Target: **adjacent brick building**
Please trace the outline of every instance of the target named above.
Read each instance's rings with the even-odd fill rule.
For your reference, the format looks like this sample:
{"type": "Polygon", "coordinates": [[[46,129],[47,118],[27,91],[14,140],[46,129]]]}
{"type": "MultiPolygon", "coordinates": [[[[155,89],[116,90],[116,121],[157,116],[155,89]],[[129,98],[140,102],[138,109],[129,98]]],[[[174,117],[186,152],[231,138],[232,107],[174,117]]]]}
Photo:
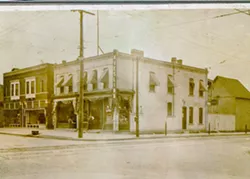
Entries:
{"type": "Polygon", "coordinates": [[[39,123],[41,127],[43,125],[48,128],[52,128],[52,121],[51,117],[52,103],[53,88],[54,78],[53,70],[54,66],[48,63],[39,65],[21,69],[11,69],[13,70],[4,74],[4,120],[5,126],[13,125],[19,125],[24,127],[28,124],[35,124],[39,123]]]}

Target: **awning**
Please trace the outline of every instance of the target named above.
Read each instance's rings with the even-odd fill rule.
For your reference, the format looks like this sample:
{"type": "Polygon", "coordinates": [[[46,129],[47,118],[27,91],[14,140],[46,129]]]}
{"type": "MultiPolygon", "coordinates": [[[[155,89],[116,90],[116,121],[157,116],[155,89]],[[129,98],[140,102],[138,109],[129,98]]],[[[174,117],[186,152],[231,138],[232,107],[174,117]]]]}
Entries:
{"type": "Polygon", "coordinates": [[[91,101],[95,101],[102,100],[106,98],[110,98],[113,96],[109,95],[103,95],[101,96],[93,96],[89,97],[85,96],[84,99],[85,100],[91,101]]]}
{"type": "Polygon", "coordinates": [[[109,79],[109,73],[108,69],[105,69],[102,74],[100,78],[100,82],[103,83],[108,83],[109,79]]]}
{"type": "Polygon", "coordinates": [[[89,82],[91,84],[96,84],[97,82],[97,71],[95,70],[93,70],[92,75],[89,82]]]}
{"type": "Polygon", "coordinates": [[[173,77],[172,76],[168,76],[168,87],[174,87],[173,77]]]}
{"type": "Polygon", "coordinates": [[[56,85],[56,87],[61,87],[64,81],[64,77],[62,75],[59,79],[59,80],[56,85]]]}
{"type": "Polygon", "coordinates": [[[155,86],[159,86],[160,84],[160,83],[156,77],[154,73],[150,73],[150,80],[149,84],[155,86]]]}
{"type": "Polygon", "coordinates": [[[206,88],[203,82],[204,81],[200,81],[199,86],[199,90],[202,91],[206,91],[206,88]]]}
{"type": "Polygon", "coordinates": [[[68,77],[66,81],[63,81],[65,82],[61,85],[64,86],[72,86],[73,82],[72,84],[73,79],[72,81],[72,75],[70,75],[72,74],[68,75],[68,77]]]}

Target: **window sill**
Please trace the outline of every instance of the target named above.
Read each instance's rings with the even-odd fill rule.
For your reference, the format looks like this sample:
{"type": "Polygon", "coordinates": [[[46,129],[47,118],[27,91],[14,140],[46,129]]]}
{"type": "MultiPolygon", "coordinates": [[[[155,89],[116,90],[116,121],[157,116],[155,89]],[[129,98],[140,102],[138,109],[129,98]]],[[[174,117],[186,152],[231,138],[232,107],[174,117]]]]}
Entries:
{"type": "Polygon", "coordinates": [[[193,123],[189,123],[189,125],[193,126],[195,124],[193,123]]]}
{"type": "Polygon", "coordinates": [[[190,97],[194,97],[194,95],[189,95],[191,94],[187,95],[190,97]]]}
{"type": "Polygon", "coordinates": [[[198,125],[205,125],[203,123],[199,123],[198,125]]]}

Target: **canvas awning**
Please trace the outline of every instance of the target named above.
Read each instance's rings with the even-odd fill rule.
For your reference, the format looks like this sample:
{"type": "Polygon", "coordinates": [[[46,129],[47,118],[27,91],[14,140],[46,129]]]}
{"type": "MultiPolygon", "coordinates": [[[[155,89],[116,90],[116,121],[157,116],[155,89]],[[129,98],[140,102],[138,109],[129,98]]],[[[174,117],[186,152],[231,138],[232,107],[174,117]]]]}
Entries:
{"type": "Polygon", "coordinates": [[[110,98],[113,97],[109,94],[105,95],[97,96],[88,96],[90,97],[86,96],[85,95],[84,99],[90,101],[95,101],[102,100],[106,98],[110,98]]]}
{"type": "Polygon", "coordinates": [[[69,75],[68,76],[68,77],[66,81],[65,80],[63,84],[61,85],[63,86],[72,86],[73,82],[73,78],[71,74],[69,75]]]}
{"type": "Polygon", "coordinates": [[[173,77],[172,76],[168,76],[168,87],[174,87],[173,77]]]}
{"type": "Polygon", "coordinates": [[[199,86],[199,90],[202,91],[206,91],[206,88],[203,81],[200,81],[199,86]]]}
{"type": "Polygon", "coordinates": [[[150,73],[150,80],[149,84],[155,86],[159,86],[160,84],[160,83],[155,74],[154,73],[150,73]]]}
{"type": "Polygon", "coordinates": [[[92,75],[89,82],[91,84],[96,84],[97,82],[97,71],[95,70],[93,70],[92,75]]]}
{"type": "Polygon", "coordinates": [[[64,81],[64,77],[62,76],[61,76],[58,81],[56,85],[56,87],[61,87],[64,81]]]}
{"type": "Polygon", "coordinates": [[[109,73],[108,69],[104,69],[104,70],[100,78],[100,82],[103,83],[108,83],[109,79],[109,73]]]}

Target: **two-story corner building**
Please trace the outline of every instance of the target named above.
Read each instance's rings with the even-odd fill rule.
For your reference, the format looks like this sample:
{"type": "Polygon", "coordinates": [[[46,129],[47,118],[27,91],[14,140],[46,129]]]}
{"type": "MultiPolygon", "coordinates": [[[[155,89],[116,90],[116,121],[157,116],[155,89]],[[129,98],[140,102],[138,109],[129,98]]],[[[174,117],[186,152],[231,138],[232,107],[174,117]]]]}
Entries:
{"type": "Polygon", "coordinates": [[[53,95],[53,82],[54,84],[53,64],[46,64],[48,63],[21,69],[14,69],[10,72],[4,73],[4,106],[5,126],[14,125],[18,124],[23,127],[27,126],[27,124],[40,124],[40,126],[44,125],[48,128],[52,128],[52,120],[51,114],[52,106],[51,95],[53,95]]]}
{"type": "MultiPolygon", "coordinates": [[[[139,88],[139,106],[140,114],[139,118],[141,131],[164,131],[165,121],[167,120],[169,130],[201,130],[205,129],[206,116],[207,112],[206,102],[207,98],[206,86],[207,82],[207,70],[183,65],[181,60],[174,59],[170,62],[160,61],[144,57],[143,52],[134,50],[129,54],[124,53],[114,50],[114,52],[109,53],[84,59],[84,100],[85,98],[84,109],[85,117],[89,119],[89,129],[104,129],[117,131],[120,130],[135,131],[135,123],[134,119],[136,110],[136,100],[135,96],[136,86],[136,73],[138,72],[139,78],[138,84],[139,88]],[[138,60],[138,71],[136,66],[136,60],[138,60]]],[[[64,126],[67,125],[69,117],[77,119],[78,114],[79,78],[80,60],[60,64],[55,67],[55,86],[54,109],[54,118],[58,127],[60,123],[64,126]]]]}

